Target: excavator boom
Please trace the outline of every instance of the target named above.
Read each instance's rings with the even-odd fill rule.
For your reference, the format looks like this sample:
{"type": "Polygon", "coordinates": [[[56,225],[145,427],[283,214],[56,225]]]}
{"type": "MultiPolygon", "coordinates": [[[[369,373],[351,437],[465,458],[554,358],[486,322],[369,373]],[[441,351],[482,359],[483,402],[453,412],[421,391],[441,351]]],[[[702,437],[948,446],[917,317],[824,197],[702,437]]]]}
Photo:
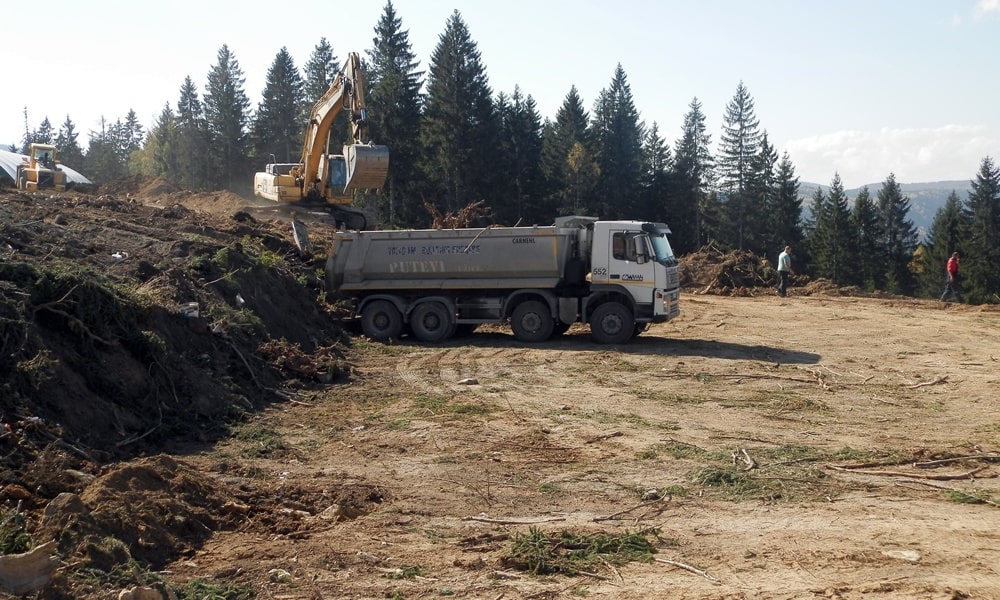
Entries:
{"type": "Polygon", "coordinates": [[[359,55],[352,52],[329,88],[313,107],[306,126],[300,163],[275,163],[266,165],[264,171],[254,175],[254,195],[277,202],[294,204],[325,205],[338,222],[354,229],[374,229],[375,223],[374,216],[350,207],[355,191],[380,188],[387,178],[389,154],[388,147],[367,142],[367,113],[364,101],[364,80],[359,55]],[[331,154],[329,150],[331,130],[334,120],[343,109],[349,112],[353,142],[343,146],[342,154],[331,154]]]}

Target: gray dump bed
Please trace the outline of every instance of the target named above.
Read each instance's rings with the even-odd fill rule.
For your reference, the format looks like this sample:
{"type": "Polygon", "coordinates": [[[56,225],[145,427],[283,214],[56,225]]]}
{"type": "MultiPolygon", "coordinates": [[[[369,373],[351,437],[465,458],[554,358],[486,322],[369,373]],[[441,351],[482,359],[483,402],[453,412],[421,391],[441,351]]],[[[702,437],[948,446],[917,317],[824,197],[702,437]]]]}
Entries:
{"type": "Polygon", "coordinates": [[[504,227],[438,230],[369,231],[337,234],[332,252],[327,264],[327,274],[333,288],[345,291],[421,289],[452,289],[554,287],[566,280],[568,263],[570,279],[581,279],[586,269],[583,258],[589,253],[581,227],[586,222],[562,221],[559,225],[539,227],[504,227]]]}

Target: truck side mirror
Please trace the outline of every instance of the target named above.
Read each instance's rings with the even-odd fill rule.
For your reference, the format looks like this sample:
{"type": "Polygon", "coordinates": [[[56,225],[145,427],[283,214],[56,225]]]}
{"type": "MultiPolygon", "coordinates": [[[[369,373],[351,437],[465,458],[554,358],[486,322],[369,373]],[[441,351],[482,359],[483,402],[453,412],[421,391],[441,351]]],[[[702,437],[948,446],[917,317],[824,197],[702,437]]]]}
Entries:
{"type": "Polygon", "coordinates": [[[643,264],[649,260],[646,254],[646,247],[644,239],[642,236],[636,236],[629,239],[631,247],[631,253],[635,258],[636,264],[643,264]]]}

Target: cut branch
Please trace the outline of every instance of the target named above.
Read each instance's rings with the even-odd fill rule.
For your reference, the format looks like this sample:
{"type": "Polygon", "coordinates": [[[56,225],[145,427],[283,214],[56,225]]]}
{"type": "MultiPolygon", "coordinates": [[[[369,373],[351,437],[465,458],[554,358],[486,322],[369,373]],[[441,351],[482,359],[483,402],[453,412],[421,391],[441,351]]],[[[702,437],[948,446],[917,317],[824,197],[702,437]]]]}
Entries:
{"type": "Polygon", "coordinates": [[[654,558],[654,561],[674,566],[688,571],[701,576],[711,581],[716,582],[719,580],[704,571],[677,561],[670,560],[668,559],[654,558]]]}
{"type": "MultiPolygon", "coordinates": [[[[965,473],[949,475],[928,475],[891,471],[877,471],[861,470],[836,466],[837,465],[828,465],[828,468],[839,471],[878,476],[899,477],[907,477],[941,481],[965,479],[970,479],[988,467],[981,467],[965,473]]],[[[988,477],[995,477],[995,475],[991,475],[988,477]]]]}

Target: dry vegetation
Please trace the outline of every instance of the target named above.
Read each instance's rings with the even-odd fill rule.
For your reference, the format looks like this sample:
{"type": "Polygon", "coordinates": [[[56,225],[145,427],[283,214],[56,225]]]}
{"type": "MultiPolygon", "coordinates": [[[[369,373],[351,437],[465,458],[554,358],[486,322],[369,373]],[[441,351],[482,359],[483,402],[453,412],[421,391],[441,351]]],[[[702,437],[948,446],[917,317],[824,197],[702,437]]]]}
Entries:
{"type": "Polygon", "coordinates": [[[683,261],[682,317],[652,328],[626,347],[596,346],[581,327],[542,345],[520,345],[506,329],[487,327],[443,345],[374,344],[343,330],[336,306],[322,298],[323,225],[313,229],[316,257],[297,252],[288,224],[228,194],[194,194],[164,182],[134,180],[98,191],[49,196],[0,191],[0,448],[2,452],[0,597],[131,598],[636,598],[1000,598],[1000,425],[995,396],[1000,315],[994,308],[866,296],[801,279],[786,300],[773,296],[771,266],[753,256],[706,250],[683,261]],[[181,314],[188,302],[198,302],[198,317],[181,314]]]}

